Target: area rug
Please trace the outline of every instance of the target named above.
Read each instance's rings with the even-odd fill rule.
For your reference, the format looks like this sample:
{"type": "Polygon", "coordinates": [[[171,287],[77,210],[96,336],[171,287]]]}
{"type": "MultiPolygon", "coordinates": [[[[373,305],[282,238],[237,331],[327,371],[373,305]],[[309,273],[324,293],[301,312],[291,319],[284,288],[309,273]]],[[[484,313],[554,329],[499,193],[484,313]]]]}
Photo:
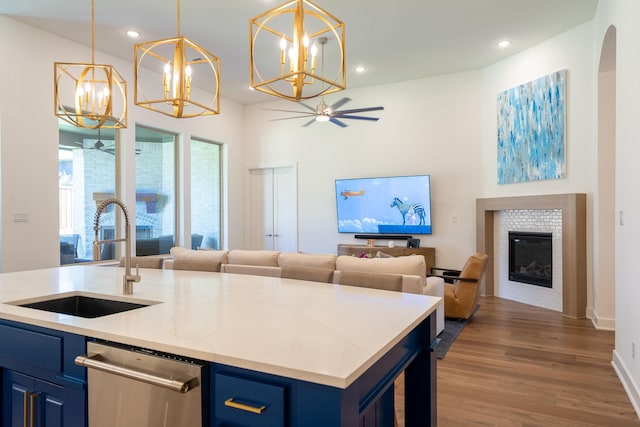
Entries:
{"type": "Polygon", "coordinates": [[[445,319],[445,328],[438,337],[439,341],[436,346],[435,352],[438,359],[444,359],[450,347],[470,320],[445,319]]]}

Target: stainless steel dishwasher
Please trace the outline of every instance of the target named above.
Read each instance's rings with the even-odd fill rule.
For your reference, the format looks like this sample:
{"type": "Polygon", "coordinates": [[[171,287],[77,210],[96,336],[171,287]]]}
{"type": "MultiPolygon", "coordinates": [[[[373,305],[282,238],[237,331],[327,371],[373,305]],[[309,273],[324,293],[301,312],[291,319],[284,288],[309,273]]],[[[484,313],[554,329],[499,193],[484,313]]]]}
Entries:
{"type": "Polygon", "coordinates": [[[202,413],[202,372],[204,363],[172,355],[141,349],[94,342],[89,342],[87,346],[87,356],[77,356],[74,363],[88,368],[88,387],[89,427],[168,426],[199,426],[203,424],[202,413]]]}

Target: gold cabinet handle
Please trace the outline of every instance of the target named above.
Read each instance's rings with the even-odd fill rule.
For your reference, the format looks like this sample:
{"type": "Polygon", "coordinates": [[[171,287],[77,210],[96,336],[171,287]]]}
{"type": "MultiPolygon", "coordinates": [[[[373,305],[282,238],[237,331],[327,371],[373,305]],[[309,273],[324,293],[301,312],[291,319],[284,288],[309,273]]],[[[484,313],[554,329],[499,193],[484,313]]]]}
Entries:
{"type": "Polygon", "coordinates": [[[26,391],[23,396],[23,427],[28,427],[28,424],[29,404],[28,400],[30,395],[30,392],[26,391]]]}
{"type": "Polygon", "coordinates": [[[30,401],[30,427],[34,427],[35,425],[35,413],[36,399],[39,395],[41,393],[36,392],[34,393],[30,393],[29,399],[30,401]]]}
{"type": "Polygon", "coordinates": [[[261,414],[266,409],[266,405],[258,406],[253,406],[237,402],[235,402],[233,398],[230,398],[225,401],[224,405],[230,407],[241,410],[257,414],[261,414]]]}

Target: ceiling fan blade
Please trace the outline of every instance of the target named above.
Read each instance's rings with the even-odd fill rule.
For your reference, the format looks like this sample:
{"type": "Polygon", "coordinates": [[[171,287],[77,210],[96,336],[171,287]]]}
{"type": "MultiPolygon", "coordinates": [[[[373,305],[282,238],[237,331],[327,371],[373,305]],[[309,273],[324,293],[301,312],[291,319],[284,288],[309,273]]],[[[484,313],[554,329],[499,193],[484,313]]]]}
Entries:
{"type": "Polygon", "coordinates": [[[345,114],[356,113],[372,111],[384,110],[384,107],[380,106],[376,107],[370,107],[355,109],[348,110],[334,111],[334,113],[340,115],[345,114]]]}
{"type": "Polygon", "coordinates": [[[302,125],[302,127],[307,127],[315,122],[317,120],[314,118],[302,125]]]}
{"type": "Polygon", "coordinates": [[[308,113],[304,111],[290,110],[280,109],[262,108],[262,110],[273,111],[286,112],[304,114],[315,114],[315,109],[312,109],[313,113],[308,113]]]}
{"type": "Polygon", "coordinates": [[[334,116],[335,118],[348,119],[366,120],[373,121],[377,121],[380,119],[376,117],[357,116],[347,115],[336,115],[334,116]]]}
{"type": "Polygon", "coordinates": [[[343,105],[352,100],[350,99],[352,98],[345,97],[337,101],[329,107],[331,111],[335,111],[343,105]]]}
{"type": "Polygon", "coordinates": [[[343,128],[348,126],[347,124],[341,121],[334,117],[331,117],[329,121],[343,128]]]}
{"type": "MultiPolygon", "coordinates": [[[[293,119],[302,118],[307,118],[311,116],[315,116],[316,115],[307,114],[303,114],[305,115],[287,117],[283,118],[271,119],[268,121],[277,121],[293,119]]],[[[316,118],[312,119],[315,120],[315,119],[316,118]]]]}
{"type": "Polygon", "coordinates": [[[316,108],[310,106],[302,102],[298,102],[297,104],[304,106],[306,108],[311,111],[315,114],[316,112],[316,108]]]}

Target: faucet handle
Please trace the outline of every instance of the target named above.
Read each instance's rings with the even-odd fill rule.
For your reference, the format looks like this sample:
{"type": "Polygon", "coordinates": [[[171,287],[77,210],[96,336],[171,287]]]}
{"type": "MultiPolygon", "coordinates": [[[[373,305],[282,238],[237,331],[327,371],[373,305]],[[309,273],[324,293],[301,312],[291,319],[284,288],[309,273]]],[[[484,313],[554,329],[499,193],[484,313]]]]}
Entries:
{"type": "Polygon", "coordinates": [[[141,277],[139,273],[139,264],[136,263],[135,268],[136,268],[136,272],[134,276],[133,275],[133,279],[135,282],[139,282],[141,279],[141,277]]]}

